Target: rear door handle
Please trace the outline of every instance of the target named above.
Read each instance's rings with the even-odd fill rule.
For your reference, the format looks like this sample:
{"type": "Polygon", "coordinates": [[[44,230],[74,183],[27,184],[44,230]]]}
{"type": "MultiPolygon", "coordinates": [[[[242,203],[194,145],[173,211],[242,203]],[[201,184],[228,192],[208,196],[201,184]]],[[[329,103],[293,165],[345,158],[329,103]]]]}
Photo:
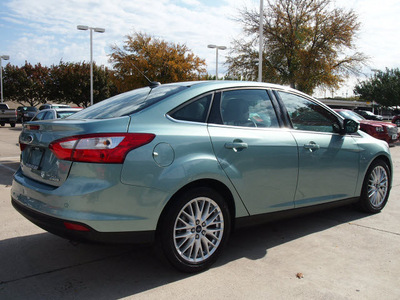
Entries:
{"type": "Polygon", "coordinates": [[[235,140],[232,142],[225,143],[225,148],[230,149],[231,149],[236,152],[242,151],[244,149],[248,148],[248,144],[244,142],[241,140],[235,140]]]}
{"type": "Polygon", "coordinates": [[[312,141],[311,140],[308,144],[304,144],[304,148],[310,150],[308,151],[312,152],[316,150],[320,149],[320,146],[314,142],[312,141]]]}

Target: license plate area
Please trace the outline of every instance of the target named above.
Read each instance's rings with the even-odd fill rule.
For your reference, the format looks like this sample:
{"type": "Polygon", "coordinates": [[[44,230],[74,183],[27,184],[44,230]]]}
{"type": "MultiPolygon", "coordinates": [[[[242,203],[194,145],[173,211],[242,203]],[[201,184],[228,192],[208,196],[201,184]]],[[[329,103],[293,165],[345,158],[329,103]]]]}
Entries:
{"type": "Polygon", "coordinates": [[[26,161],[25,165],[30,168],[34,170],[40,170],[41,168],[44,155],[45,151],[43,148],[35,147],[31,147],[27,158],[26,161]]]}

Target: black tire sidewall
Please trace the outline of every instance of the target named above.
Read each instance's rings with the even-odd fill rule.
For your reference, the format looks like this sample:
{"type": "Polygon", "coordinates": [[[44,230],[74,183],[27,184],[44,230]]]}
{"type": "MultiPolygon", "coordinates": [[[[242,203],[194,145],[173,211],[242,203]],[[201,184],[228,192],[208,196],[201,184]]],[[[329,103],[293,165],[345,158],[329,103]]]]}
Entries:
{"type": "Polygon", "coordinates": [[[181,271],[190,273],[203,271],[209,268],[217,259],[224,247],[228,239],[230,233],[231,221],[230,212],[225,200],[223,198],[219,193],[212,189],[207,187],[198,187],[191,189],[189,189],[170,201],[173,201],[166,211],[164,212],[161,224],[158,230],[161,244],[164,254],[170,263],[176,268],[181,271]],[[176,219],[182,208],[190,201],[199,197],[206,197],[211,199],[220,207],[224,220],[224,231],[221,242],[216,250],[208,259],[196,264],[185,261],[178,253],[175,247],[173,233],[176,219]]]}

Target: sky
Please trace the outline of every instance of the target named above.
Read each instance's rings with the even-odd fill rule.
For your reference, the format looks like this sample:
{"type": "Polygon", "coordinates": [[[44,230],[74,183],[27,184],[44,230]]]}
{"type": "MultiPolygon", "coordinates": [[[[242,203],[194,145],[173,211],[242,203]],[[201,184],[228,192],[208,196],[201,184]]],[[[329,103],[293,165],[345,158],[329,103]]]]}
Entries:
{"type": "MultiPolygon", "coordinates": [[[[104,33],[93,33],[93,60],[99,65],[111,66],[108,60],[112,44],[122,47],[127,35],[136,32],[142,32],[176,44],[185,44],[193,53],[206,61],[208,74],[215,75],[216,56],[215,49],[209,49],[206,45],[213,44],[229,47],[224,51],[219,50],[219,76],[223,75],[227,68],[224,63],[233,39],[243,35],[241,25],[234,20],[239,16],[239,9],[245,7],[259,9],[260,4],[259,0],[111,0],[0,0],[0,55],[9,55],[11,64],[20,66],[27,62],[33,64],[39,63],[49,66],[53,64],[57,65],[60,61],[73,62],[90,61],[90,32],[77,30],[77,25],[106,28],[104,33]]],[[[339,96],[351,96],[356,80],[365,80],[375,69],[400,68],[400,0],[333,0],[335,6],[354,10],[359,17],[361,28],[356,40],[357,50],[362,52],[370,58],[367,66],[363,70],[365,74],[355,78],[350,78],[342,88],[334,93],[339,96]]],[[[332,96],[320,90],[313,95],[318,96],[332,96]]],[[[3,61],[3,66],[8,62],[3,61]]]]}

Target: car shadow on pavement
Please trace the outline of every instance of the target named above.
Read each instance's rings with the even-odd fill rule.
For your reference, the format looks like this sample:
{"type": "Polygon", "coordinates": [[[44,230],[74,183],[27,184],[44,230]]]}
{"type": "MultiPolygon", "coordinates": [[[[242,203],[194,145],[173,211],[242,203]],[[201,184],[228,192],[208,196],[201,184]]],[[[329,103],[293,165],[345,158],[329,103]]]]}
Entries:
{"type": "Polygon", "coordinates": [[[0,159],[0,185],[10,186],[12,184],[13,176],[13,175],[18,168],[20,164],[21,163],[9,160],[1,160],[1,156],[0,159]]]}
{"type": "MultiPolygon", "coordinates": [[[[9,298],[52,299],[62,297],[78,299],[94,298],[99,299],[117,299],[130,296],[194,276],[201,276],[205,273],[197,275],[180,273],[174,269],[156,254],[155,250],[150,246],[118,245],[105,245],[76,243],[68,241],[48,233],[43,233],[13,238],[0,241],[0,260],[2,264],[0,271],[0,298],[5,299],[9,298]]],[[[369,216],[355,210],[351,207],[342,207],[331,210],[315,213],[294,218],[238,230],[232,235],[226,248],[216,264],[208,272],[217,273],[219,268],[242,258],[253,260],[268,258],[268,250],[272,248],[309,235],[343,224],[369,216]]]]}

